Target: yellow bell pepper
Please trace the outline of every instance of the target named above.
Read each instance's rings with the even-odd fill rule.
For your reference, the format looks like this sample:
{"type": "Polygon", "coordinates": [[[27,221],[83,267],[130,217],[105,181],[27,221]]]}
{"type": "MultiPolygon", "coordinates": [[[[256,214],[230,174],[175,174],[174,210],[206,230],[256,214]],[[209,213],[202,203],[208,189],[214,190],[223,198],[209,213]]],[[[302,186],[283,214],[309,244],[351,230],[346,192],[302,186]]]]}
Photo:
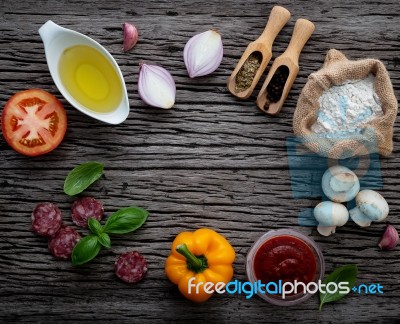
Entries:
{"type": "Polygon", "coordinates": [[[221,289],[232,279],[233,273],[233,268],[232,264],[235,258],[235,252],[231,245],[224,237],[213,230],[204,228],[191,232],[181,232],[175,239],[172,244],[170,256],[166,260],[165,270],[166,274],[170,281],[177,285],[181,293],[187,298],[195,302],[204,302],[212,296],[213,292],[209,292],[217,288],[221,289]],[[220,282],[224,284],[215,285],[220,282]]]}

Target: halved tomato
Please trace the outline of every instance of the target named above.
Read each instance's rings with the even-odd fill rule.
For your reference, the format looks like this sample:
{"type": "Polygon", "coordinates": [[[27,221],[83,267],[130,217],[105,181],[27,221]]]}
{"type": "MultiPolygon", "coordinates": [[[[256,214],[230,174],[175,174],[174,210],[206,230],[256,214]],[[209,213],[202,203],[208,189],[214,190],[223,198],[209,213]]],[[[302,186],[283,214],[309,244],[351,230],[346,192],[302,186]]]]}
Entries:
{"type": "Polygon", "coordinates": [[[2,129],[4,137],[10,146],[19,153],[30,156],[42,155],[51,151],[59,145],[63,139],[67,128],[67,117],[63,106],[55,96],[45,91],[38,89],[31,89],[16,93],[9,99],[4,108],[2,114],[2,129]]]}

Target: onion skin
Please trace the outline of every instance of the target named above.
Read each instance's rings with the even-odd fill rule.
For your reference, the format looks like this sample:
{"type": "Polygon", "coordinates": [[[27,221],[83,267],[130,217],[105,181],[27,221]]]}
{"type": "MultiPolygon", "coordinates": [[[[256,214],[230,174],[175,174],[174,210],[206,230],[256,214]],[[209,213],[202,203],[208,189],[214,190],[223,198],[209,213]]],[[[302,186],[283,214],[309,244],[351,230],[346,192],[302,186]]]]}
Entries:
{"type": "Polygon", "coordinates": [[[187,43],[184,49],[184,61],[190,78],[192,78],[207,75],[215,71],[219,66],[223,57],[223,46],[221,36],[218,32],[211,30],[193,36],[187,43]]]}
{"type": "Polygon", "coordinates": [[[139,95],[144,102],[149,105],[157,108],[168,109],[172,108],[175,102],[176,90],[176,86],[173,77],[166,69],[156,65],[149,65],[142,63],[140,67],[138,85],[138,89],[139,95]]]}
{"type": "Polygon", "coordinates": [[[138,41],[138,32],[137,28],[133,25],[128,23],[123,23],[122,27],[123,29],[123,51],[126,52],[133,48],[136,44],[138,41]]]}

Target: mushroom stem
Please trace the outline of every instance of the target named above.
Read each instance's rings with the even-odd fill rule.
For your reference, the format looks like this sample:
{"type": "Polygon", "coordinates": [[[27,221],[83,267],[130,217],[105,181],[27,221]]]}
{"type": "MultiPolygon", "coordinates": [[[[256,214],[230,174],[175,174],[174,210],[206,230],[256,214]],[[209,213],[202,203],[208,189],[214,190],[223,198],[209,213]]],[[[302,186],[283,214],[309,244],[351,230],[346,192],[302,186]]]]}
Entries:
{"type": "Polygon", "coordinates": [[[336,226],[324,226],[318,225],[317,229],[320,234],[324,236],[328,236],[336,232],[336,226]]]}
{"type": "Polygon", "coordinates": [[[352,173],[346,172],[342,173],[340,173],[335,175],[331,177],[330,185],[333,191],[337,192],[341,192],[350,190],[354,185],[356,181],[356,178],[352,173]]]}
{"type": "Polygon", "coordinates": [[[372,220],[369,218],[364,214],[362,212],[357,206],[349,211],[350,218],[358,225],[361,227],[367,227],[371,225],[372,220]]]}

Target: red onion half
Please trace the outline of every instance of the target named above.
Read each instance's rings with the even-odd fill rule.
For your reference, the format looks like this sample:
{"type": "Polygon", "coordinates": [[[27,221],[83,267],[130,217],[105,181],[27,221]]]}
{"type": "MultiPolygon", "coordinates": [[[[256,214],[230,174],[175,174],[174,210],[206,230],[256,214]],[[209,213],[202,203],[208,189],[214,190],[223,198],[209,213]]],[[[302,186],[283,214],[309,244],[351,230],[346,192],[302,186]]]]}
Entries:
{"type": "Polygon", "coordinates": [[[140,68],[138,84],[138,91],[141,98],[145,103],[151,106],[166,109],[172,108],[175,102],[176,90],[176,86],[172,76],[167,70],[159,66],[145,64],[141,64],[140,68]]]}
{"type": "Polygon", "coordinates": [[[187,43],[184,49],[184,61],[190,78],[207,75],[215,71],[219,66],[223,57],[223,46],[221,36],[218,32],[211,30],[193,36],[187,43]]]}

